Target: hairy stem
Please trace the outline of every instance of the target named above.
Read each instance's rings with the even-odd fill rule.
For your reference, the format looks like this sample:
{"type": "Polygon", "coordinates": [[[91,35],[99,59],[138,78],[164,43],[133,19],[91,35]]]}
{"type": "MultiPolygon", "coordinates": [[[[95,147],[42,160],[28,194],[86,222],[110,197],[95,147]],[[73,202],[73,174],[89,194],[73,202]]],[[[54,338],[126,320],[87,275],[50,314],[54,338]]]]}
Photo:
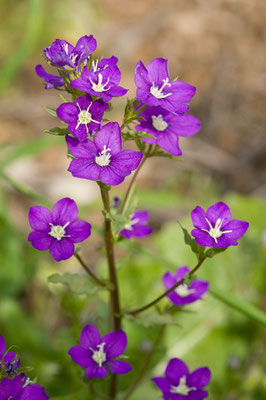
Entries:
{"type": "MultiPolygon", "coordinates": [[[[169,289],[162,294],[154,300],[151,302],[139,308],[129,311],[126,312],[126,314],[133,315],[133,316],[139,314],[139,313],[144,311],[153,306],[162,299],[174,290],[185,282],[185,278],[183,278],[174,285],[169,289]]],[[[200,259],[198,263],[188,275],[190,279],[194,273],[199,269],[206,257],[204,257],[200,259]]]]}
{"type": "Polygon", "coordinates": [[[166,326],[167,325],[162,325],[160,329],[157,337],[150,352],[146,355],[146,358],[144,363],[135,382],[130,386],[123,399],[124,400],[128,400],[129,398],[137,388],[140,383],[143,379],[151,363],[152,359],[156,352],[158,348],[158,346],[163,336],[166,326]]]}
{"type": "Polygon", "coordinates": [[[124,210],[128,199],[132,189],[134,183],[137,177],[139,172],[147,159],[150,155],[152,149],[152,145],[149,145],[149,147],[141,162],[135,172],[128,187],[127,191],[122,204],[121,206],[120,213],[122,214],[124,210]]]}
{"type": "Polygon", "coordinates": [[[107,285],[97,277],[89,267],[80,256],[78,253],[74,253],[75,256],[81,265],[85,270],[97,284],[103,287],[104,287],[107,285]]]}

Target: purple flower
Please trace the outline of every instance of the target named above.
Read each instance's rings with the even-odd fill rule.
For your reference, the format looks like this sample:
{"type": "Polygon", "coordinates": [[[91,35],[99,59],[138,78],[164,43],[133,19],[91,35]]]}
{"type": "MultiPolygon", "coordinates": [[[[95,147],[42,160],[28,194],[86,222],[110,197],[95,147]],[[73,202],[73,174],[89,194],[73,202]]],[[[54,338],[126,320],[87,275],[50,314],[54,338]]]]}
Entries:
{"type": "Polygon", "coordinates": [[[248,223],[240,220],[231,219],[231,213],[229,208],[224,202],[218,202],[207,209],[206,213],[201,207],[197,206],[191,213],[193,224],[196,229],[193,229],[191,233],[195,238],[196,241],[199,245],[208,247],[225,248],[231,245],[236,245],[238,244],[236,240],[242,237],[248,229],[249,225],[248,223]]]}
{"type": "Polygon", "coordinates": [[[43,67],[41,66],[43,65],[37,65],[35,68],[36,74],[46,82],[47,82],[46,86],[44,87],[47,89],[51,89],[63,86],[65,85],[64,80],[59,76],[47,73],[43,67]]]}
{"type": "Polygon", "coordinates": [[[152,379],[159,388],[163,393],[163,399],[168,400],[201,400],[208,397],[208,391],[202,390],[207,384],[208,386],[211,376],[211,372],[207,367],[203,367],[196,370],[189,374],[189,370],[186,364],[182,360],[175,358],[170,360],[165,371],[165,378],[161,377],[156,377],[152,379]]]}
{"type": "Polygon", "coordinates": [[[64,40],[57,39],[48,47],[44,49],[44,54],[47,59],[54,65],[59,67],[72,68],[76,68],[82,61],[84,65],[86,65],[89,57],[96,49],[97,43],[94,37],[92,35],[88,36],[84,36],[79,39],[75,47],[71,45],[71,44],[64,40]]]}
{"type": "Polygon", "coordinates": [[[119,69],[116,65],[110,65],[105,68],[99,69],[95,66],[93,71],[89,70],[88,68],[84,67],[80,78],[73,80],[70,84],[71,87],[90,94],[93,96],[101,97],[104,101],[108,102],[114,97],[118,97],[123,96],[127,93],[127,89],[119,86],[118,85],[121,79],[121,73],[119,69]]]}
{"type": "Polygon", "coordinates": [[[120,198],[116,196],[116,197],[113,198],[113,205],[114,203],[113,207],[115,208],[118,208],[119,204],[120,204],[121,200],[120,198]]]}
{"type": "Polygon", "coordinates": [[[141,139],[150,144],[156,144],[163,149],[176,156],[182,155],[182,151],[179,147],[179,136],[184,137],[192,136],[198,132],[200,128],[200,121],[192,115],[186,114],[181,116],[172,113],[159,106],[152,106],[154,107],[149,107],[139,114],[139,116],[145,119],[139,121],[139,125],[135,126],[137,131],[144,131],[152,134],[155,138],[141,139]]]}
{"type": "MultiPolygon", "coordinates": [[[[170,293],[167,296],[175,306],[182,306],[186,304],[192,303],[198,300],[202,299],[202,297],[207,291],[209,287],[209,283],[205,281],[199,280],[194,280],[189,287],[186,283],[182,284],[170,293]]],[[[167,290],[174,286],[176,283],[184,278],[184,276],[190,272],[189,268],[185,266],[178,268],[174,274],[167,272],[162,278],[164,286],[167,290]]]]}
{"type": "Polygon", "coordinates": [[[4,372],[8,375],[15,375],[18,368],[19,368],[20,364],[20,358],[13,352],[6,352],[5,354],[6,348],[6,343],[4,337],[0,335],[0,369],[4,367],[4,372]]]}
{"type": "Polygon", "coordinates": [[[141,60],[137,63],[135,71],[135,81],[137,88],[137,93],[136,98],[145,104],[153,106],[161,106],[170,111],[180,114],[188,111],[189,107],[186,103],[189,102],[194,95],[196,90],[193,86],[181,81],[170,81],[168,69],[168,60],[161,58],[155,58],[145,67],[141,60]]]}
{"type": "Polygon", "coordinates": [[[126,239],[130,239],[132,236],[135,237],[144,237],[148,235],[152,232],[152,228],[146,225],[148,221],[149,215],[150,214],[146,211],[137,211],[130,217],[130,221],[125,225],[123,230],[120,231],[120,235],[124,236],[126,239]]]}
{"type": "Polygon", "coordinates": [[[45,393],[45,389],[37,384],[32,384],[28,382],[27,378],[24,374],[20,374],[12,379],[7,378],[3,378],[0,384],[0,400],[48,400],[49,396],[45,393]]]}
{"type": "Polygon", "coordinates": [[[76,139],[66,135],[66,141],[71,153],[78,159],[72,160],[68,169],[72,174],[73,176],[81,178],[88,179],[95,181],[99,180],[106,185],[119,185],[131,172],[137,168],[142,158],[142,152],[138,152],[130,150],[125,150],[121,151],[122,147],[122,142],[121,131],[118,123],[112,123],[110,122],[103,126],[94,139],[83,142],[80,142],[76,139]]]}
{"type": "Polygon", "coordinates": [[[104,113],[109,107],[109,105],[101,100],[97,100],[93,102],[90,95],[84,95],[76,99],[74,103],[70,102],[61,104],[57,110],[57,114],[60,119],[69,124],[68,128],[74,136],[76,136],[81,142],[87,139],[89,133],[97,130],[101,127],[102,119],[104,113]]]}
{"type": "Polygon", "coordinates": [[[39,206],[31,207],[29,213],[29,222],[34,231],[30,233],[28,239],[34,248],[41,251],[49,250],[50,253],[56,261],[65,260],[69,258],[74,254],[75,248],[74,244],[82,241],[88,238],[91,233],[91,226],[88,222],[77,220],[78,214],[78,209],[75,201],[68,198],[64,198],[56,202],[51,212],[47,207],[39,206]]]}
{"type": "Polygon", "coordinates": [[[93,60],[92,63],[92,70],[94,73],[102,71],[106,68],[112,66],[116,66],[118,61],[117,57],[113,56],[110,58],[103,58],[99,61],[100,60],[93,60]]]}
{"type": "Polygon", "coordinates": [[[123,354],[127,346],[127,337],[124,331],[120,330],[106,334],[102,338],[99,330],[95,327],[90,325],[86,325],[81,332],[80,341],[80,346],[78,345],[71,348],[68,352],[74,362],[86,369],[86,375],[89,380],[93,377],[99,378],[103,378],[108,375],[107,365],[111,371],[116,374],[125,374],[131,371],[131,366],[126,362],[115,359],[123,354]]]}

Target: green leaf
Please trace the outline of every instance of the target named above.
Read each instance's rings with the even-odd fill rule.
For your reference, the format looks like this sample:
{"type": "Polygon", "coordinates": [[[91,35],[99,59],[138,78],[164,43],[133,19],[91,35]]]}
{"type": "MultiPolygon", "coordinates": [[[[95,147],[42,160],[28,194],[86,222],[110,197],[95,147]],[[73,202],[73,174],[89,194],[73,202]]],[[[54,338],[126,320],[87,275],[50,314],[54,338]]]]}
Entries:
{"type": "Polygon", "coordinates": [[[230,307],[238,311],[257,322],[264,326],[266,326],[266,313],[259,309],[255,306],[247,301],[242,299],[238,299],[232,296],[231,293],[226,293],[217,289],[210,289],[209,291],[213,297],[214,297],[230,307]]]}
{"type": "Polygon", "coordinates": [[[124,141],[131,140],[143,139],[150,138],[154,139],[154,136],[143,131],[139,132],[136,131],[132,129],[128,129],[126,132],[122,132],[122,136],[124,141]]]}
{"type": "Polygon", "coordinates": [[[55,117],[57,117],[57,115],[56,110],[53,109],[49,107],[43,106],[43,109],[49,113],[51,115],[55,117]]]}
{"type": "Polygon", "coordinates": [[[223,252],[228,248],[217,248],[211,247],[213,248],[208,249],[205,253],[204,255],[209,258],[211,258],[215,256],[215,255],[223,252]]]}
{"type": "Polygon", "coordinates": [[[161,150],[156,149],[150,156],[151,157],[157,156],[158,157],[162,157],[169,158],[175,161],[182,161],[182,158],[179,156],[175,156],[169,153],[165,152],[161,150]]]}
{"type": "Polygon", "coordinates": [[[49,129],[44,130],[44,134],[45,133],[58,136],[64,136],[70,134],[70,132],[68,128],[62,128],[56,127],[51,129],[47,130],[49,129]]]}
{"type": "Polygon", "coordinates": [[[73,293],[81,295],[84,294],[94,294],[99,291],[102,290],[108,290],[108,288],[99,285],[88,276],[86,275],[66,273],[62,275],[56,273],[48,277],[48,282],[53,283],[58,283],[63,284],[69,287],[69,288],[73,293]]]}
{"type": "Polygon", "coordinates": [[[198,260],[202,258],[204,256],[204,252],[205,248],[201,246],[196,243],[195,239],[192,238],[186,229],[182,227],[182,225],[178,222],[182,230],[183,231],[185,244],[186,244],[191,247],[191,249],[197,256],[198,260]]]}

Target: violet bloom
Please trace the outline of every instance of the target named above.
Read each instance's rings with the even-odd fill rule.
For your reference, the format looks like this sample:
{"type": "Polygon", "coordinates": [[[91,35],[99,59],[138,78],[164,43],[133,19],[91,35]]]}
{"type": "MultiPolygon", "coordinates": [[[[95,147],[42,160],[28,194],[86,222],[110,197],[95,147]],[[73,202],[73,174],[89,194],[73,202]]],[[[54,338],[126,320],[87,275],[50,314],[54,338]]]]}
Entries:
{"type": "Polygon", "coordinates": [[[191,213],[193,224],[196,229],[193,229],[191,233],[195,238],[196,241],[199,245],[208,247],[225,248],[229,246],[238,244],[236,240],[242,237],[248,229],[249,225],[248,223],[240,220],[231,219],[231,213],[229,208],[224,202],[218,202],[207,209],[206,213],[201,207],[197,206],[191,213]]]}
{"type": "Polygon", "coordinates": [[[65,84],[64,80],[59,76],[47,73],[43,67],[41,66],[43,65],[37,65],[35,68],[36,74],[46,82],[47,82],[45,89],[51,89],[64,86],[65,84]]]}
{"type": "Polygon", "coordinates": [[[77,220],[78,214],[78,208],[74,200],[68,198],[64,198],[56,202],[51,212],[47,207],[39,206],[31,207],[29,211],[29,222],[34,231],[30,233],[28,239],[34,248],[41,251],[49,250],[50,253],[56,261],[65,260],[69,258],[74,254],[75,248],[74,244],[82,241],[88,238],[91,233],[91,226],[88,222],[77,220]]]}
{"type": "Polygon", "coordinates": [[[89,140],[82,142],[80,142],[76,139],[66,135],[66,142],[71,152],[76,159],[72,160],[68,169],[74,177],[78,177],[95,181],[99,180],[106,185],[119,185],[131,172],[137,168],[142,158],[142,152],[138,152],[130,150],[122,150],[122,141],[121,132],[119,124],[115,122],[113,123],[110,122],[102,127],[93,141],[89,140]]]}
{"type": "MultiPolygon", "coordinates": [[[[209,283],[205,281],[199,280],[194,280],[189,287],[186,283],[181,284],[174,290],[167,295],[167,296],[175,306],[182,306],[196,301],[202,299],[202,297],[207,291],[209,287],[209,283]]],[[[168,272],[162,277],[163,283],[166,289],[167,290],[174,286],[176,283],[184,278],[184,276],[190,272],[189,268],[185,266],[178,268],[174,274],[168,272]]]]}
{"type": "Polygon", "coordinates": [[[98,378],[103,378],[108,375],[108,371],[107,366],[114,374],[125,374],[131,371],[131,366],[127,362],[115,359],[123,354],[127,346],[127,337],[124,331],[120,330],[106,334],[102,338],[99,330],[95,327],[90,325],[86,325],[81,332],[80,341],[80,346],[78,345],[71,348],[68,352],[74,362],[87,370],[85,372],[88,379],[95,377],[98,378]]]}
{"type": "Polygon", "coordinates": [[[200,128],[200,121],[192,115],[186,114],[181,116],[172,113],[159,106],[152,106],[154,107],[149,107],[138,115],[143,118],[136,127],[136,131],[144,131],[153,135],[155,138],[140,139],[150,144],[156,144],[163,149],[176,156],[182,155],[182,151],[179,147],[179,137],[188,137],[197,133],[200,128]]]}
{"type": "Polygon", "coordinates": [[[203,367],[198,369],[189,374],[189,370],[186,364],[181,360],[177,358],[172,358],[169,362],[165,371],[165,377],[156,377],[152,379],[159,388],[163,393],[163,399],[168,400],[201,400],[208,397],[208,391],[202,390],[207,384],[208,386],[211,376],[211,372],[207,367],[203,367]]]}
{"type": "Polygon", "coordinates": [[[57,114],[60,119],[69,124],[68,128],[73,135],[77,137],[81,142],[87,139],[89,133],[91,133],[97,130],[101,127],[102,119],[104,113],[109,107],[109,105],[101,100],[97,100],[93,102],[90,95],[83,95],[75,100],[75,102],[64,103],[59,106],[57,110],[57,114]]]}
{"type": "Polygon", "coordinates": [[[80,78],[73,80],[70,84],[71,87],[90,94],[93,96],[101,97],[104,101],[108,102],[114,97],[118,97],[123,96],[127,93],[127,89],[119,86],[118,85],[121,79],[121,73],[119,69],[116,65],[107,66],[107,68],[99,69],[95,66],[95,72],[88,69],[89,68],[84,67],[80,78]]]}
{"type": "Polygon", "coordinates": [[[147,225],[149,214],[147,211],[137,211],[130,216],[130,221],[125,225],[123,230],[120,231],[120,235],[124,236],[126,239],[130,239],[132,236],[135,237],[144,237],[148,235],[152,232],[152,228],[148,226],[147,225]]]}
{"type": "Polygon", "coordinates": [[[168,69],[168,59],[156,58],[145,67],[141,61],[138,62],[135,69],[135,81],[137,88],[136,98],[145,104],[153,106],[161,106],[170,111],[180,114],[188,111],[189,107],[186,103],[190,101],[195,94],[196,88],[184,82],[176,80],[171,82],[170,79],[168,69]]]}
{"type": "Polygon", "coordinates": [[[24,374],[20,374],[12,379],[7,378],[3,378],[0,384],[0,400],[48,400],[49,396],[45,393],[45,389],[37,384],[32,384],[28,382],[27,378],[24,374]]]}
{"type": "Polygon", "coordinates": [[[48,47],[44,49],[44,54],[47,59],[54,65],[60,67],[75,69],[81,62],[86,65],[89,57],[96,49],[97,43],[94,37],[91,35],[89,36],[84,36],[79,39],[75,47],[71,45],[71,44],[64,40],[57,39],[48,47]]]}
{"type": "Polygon", "coordinates": [[[13,352],[9,352],[9,351],[5,353],[6,349],[6,343],[4,337],[0,335],[0,372],[3,367],[5,373],[8,375],[15,375],[18,368],[19,368],[20,364],[20,358],[13,352]]]}

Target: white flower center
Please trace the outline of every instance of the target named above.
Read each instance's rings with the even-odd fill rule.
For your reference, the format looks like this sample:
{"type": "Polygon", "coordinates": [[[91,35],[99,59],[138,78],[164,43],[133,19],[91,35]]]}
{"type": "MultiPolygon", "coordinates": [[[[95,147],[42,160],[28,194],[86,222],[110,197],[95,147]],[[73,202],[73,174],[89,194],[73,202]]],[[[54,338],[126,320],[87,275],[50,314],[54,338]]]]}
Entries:
{"type": "Polygon", "coordinates": [[[192,288],[189,288],[185,283],[181,285],[176,288],[175,292],[181,297],[186,297],[191,294],[195,292],[196,291],[192,288]]]}
{"type": "Polygon", "coordinates": [[[183,376],[182,378],[181,376],[178,386],[175,386],[171,385],[170,392],[170,393],[184,395],[188,395],[190,391],[195,390],[197,389],[194,387],[188,387],[186,384],[186,376],[183,376]]]}
{"type": "Polygon", "coordinates": [[[110,163],[111,154],[106,152],[108,152],[112,150],[109,148],[106,149],[106,145],[105,144],[103,149],[99,154],[99,155],[95,157],[95,162],[100,166],[108,166],[110,163]]]}
{"type": "Polygon", "coordinates": [[[101,343],[100,345],[97,345],[97,348],[99,348],[99,350],[94,350],[91,348],[89,349],[93,352],[92,359],[100,366],[98,367],[102,367],[102,365],[106,360],[106,354],[103,350],[105,343],[101,343]]]}
{"type": "Polygon", "coordinates": [[[78,121],[76,127],[77,130],[80,125],[85,125],[87,133],[88,135],[88,129],[87,124],[91,123],[89,122],[94,122],[100,124],[100,122],[93,119],[91,114],[89,111],[90,108],[92,104],[92,101],[86,110],[81,110],[80,106],[77,102],[77,105],[80,111],[78,115],[78,121]]]}
{"type": "Polygon", "coordinates": [[[159,99],[165,98],[171,95],[173,93],[169,93],[165,94],[163,93],[163,89],[167,86],[171,87],[171,84],[167,82],[169,82],[169,78],[165,78],[167,79],[163,79],[163,83],[161,87],[159,88],[158,86],[154,86],[154,82],[153,82],[151,87],[150,88],[150,93],[155,97],[159,99]]]}
{"type": "Polygon", "coordinates": [[[155,129],[159,131],[165,131],[168,126],[167,122],[163,120],[163,116],[161,114],[157,116],[153,115],[152,116],[152,124],[155,129]]]}
{"type": "Polygon", "coordinates": [[[213,227],[210,222],[207,218],[205,218],[210,228],[209,230],[203,229],[200,230],[207,232],[215,241],[215,243],[217,243],[217,239],[223,235],[223,234],[232,232],[232,230],[222,231],[220,229],[222,225],[223,221],[223,219],[218,218],[216,221],[215,226],[213,227]]]}
{"type": "MultiPolygon", "coordinates": [[[[133,224],[134,226],[137,222],[138,224],[139,219],[137,217],[136,219],[130,220],[124,227],[124,229],[129,230],[133,230],[133,224]]],[[[130,219],[132,216],[131,214],[130,219]]]]}
{"type": "Polygon", "coordinates": [[[103,77],[101,73],[99,73],[98,76],[98,82],[97,84],[90,79],[92,78],[89,78],[90,81],[92,86],[92,90],[94,90],[96,92],[103,92],[109,90],[109,87],[106,88],[106,86],[109,82],[109,77],[107,80],[104,84],[102,83],[103,77]]]}
{"type": "Polygon", "coordinates": [[[69,237],[69,235],[66,235],[65,229],[69,224],[71,222],[67,222],[64,226],[58,225],[54,225],[51,223],[48,224],[51,226],[51,231],[50,229],[49,235],[55,238],[59,241],[64,237],[69,237]]]}

